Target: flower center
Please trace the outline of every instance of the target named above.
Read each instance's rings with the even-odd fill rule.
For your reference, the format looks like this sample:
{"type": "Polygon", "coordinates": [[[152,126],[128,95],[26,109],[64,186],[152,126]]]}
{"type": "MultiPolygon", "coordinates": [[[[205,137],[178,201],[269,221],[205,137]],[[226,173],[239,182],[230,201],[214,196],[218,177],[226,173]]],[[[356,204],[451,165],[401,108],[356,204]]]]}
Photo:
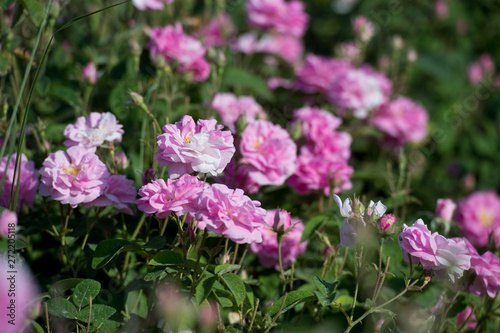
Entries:
{"type": "Polygon", "coordinates": [[[261,144],[260,140],[257,140],[254,145],[254,148],[257,149],[259,148],[261,144]]]}
{"type": "Polygon", "coordinates": [[[481,209],[479,213],[479,217],[480,223],[483,227],[489,227],[493,224],[494,220],[494,217],[491,211],[486,209],[481,209]]]}
{"type": "Polygon", "coordinates": [[[70,174],[77,176],[78,174],[81,170],[80,168],[72,164],[70,164],[67,168],[63,168],[63,172],[67,174],[69,173],[70,174]]]}
{"type": "Polygon", "coordinates": [[[191,140],[189,140],[193,137],[194,133],[195,132],[191,132],[184,138],[184,142],[187,143],[191,143],[191,140]]]}

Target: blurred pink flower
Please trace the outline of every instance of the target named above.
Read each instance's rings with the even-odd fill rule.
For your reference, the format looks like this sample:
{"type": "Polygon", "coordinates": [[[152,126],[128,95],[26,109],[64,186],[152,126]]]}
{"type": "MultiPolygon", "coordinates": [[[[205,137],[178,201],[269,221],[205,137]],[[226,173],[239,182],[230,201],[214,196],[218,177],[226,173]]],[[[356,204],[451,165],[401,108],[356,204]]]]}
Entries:
{"type": "Polygon", "coordinates": [[[77,118],[75,124],[69,124],[64,131],[64,136],[68,139],[63,142],[67,147],[78,146],[82,147],[90,151],[95,152],[96,148],[104,144],[104,142],[112,143],[117,142],[121,142],[122,138],[124,132],[121,125],[113,114],[108,112],[105,113],[91,112],[88,118],[82,117],[77,118]]]}
{"type": "Polygon", "coordinates": [[[0,253],[0,289],[6,291],[1,293],[0,298],[0,315],[3,321],[2,326],[2,333],[10,333],[29,332],[22,329],[31,318],[32,311],[36,305],[39,298],[39,291],[38,284],[31,273],[28,267],[20,257],[16,259],[15,275],[10,272],[7,253],[0,253]],[[7,323],[12,320],[16,324],[14,325],[7,323]],[[15,289],[15,292],[7,292],[11,289],[15,289]]]}
{"type": "Polygon", "coordinates": [[[394,215],[392,214],[384,214],[379,220],[379,226],[382,231],[384,231],[396,223],[396,219],[394,215]]]}
{"type": "Polygon", "coordinates": [[[477,84],[482,80],[483,76],[483,70],[480,64],[476,62],[470,64],[467,70],[468,74],[468,78],[471,84],[477,84]]]}
{"type": "Polygon", "coordinates": [[[480,56],[478,60],[470,64],[467,70],[468,76],[470,83],[475,85],[480,83],[486,75],[490,75],[494,73],[495,67],[494,62],[490,54],[485,53],[480,56]]]}
{"type": "Polygon", "coordinates": [[[301,59],[304,47],[301,39],[294,36],[283,34],[266,34],[258,41],[256,45],[255,52],[270,53],[279,56],[288,63],[292,64],[296,64],[301,59]]]}
{"type": "Polygon", "coordinates": [[[231,159],[235,151],[233,141],[233,137],[229,131],[222,131],[223,125],[217,125],[216,119],[204,120],[198,120],[196,124],[191,116],[186,115],[180,121],[173,124],[166,124],[163,128],[165,133],[158,136],[158,145],[159,149],[154,158],[158,161],[160,166],[169,166],[168,170],[171,178],[177,178],[183,174],[195,172],[204,173],[209,173],[214,176],[222,172],[231,159]]]}
{"type": "Polygon", "coordinates": [[[366,118],[371,110],[381,105],[384,101],[384,96],[378,79],[372,75],[361,69],[352,69],[337,77],[330,87],[327,93],[327,99],[336,106],[342,110],[347,109],[351,109],[355,118],[366,118]]]}
{"type": "Polygon", "coordinates": [[[383,132],[386,136],[385,141],[391,145],[397,146],[401,146],[408,142],[418,143],[426,138],[427,130],[428,115],[426,110],[420,105],[404,97],[398,97],[397,99],[381,106],[373,111],[373,115],[372,122],[374,126],[383,132]]]}
{"type": "Polygon", "coordinates": [[[412,263],[422,265],[423,269],[435,271],[438,275],[443,276],[447,275],[452,282],[463,275],[463,271],[469,269],[471,264],[471,257],[469,254],[469,250],[463,240],[447,239],[436,232],[432,234],[422,220],[418,219],[410,228],[404,224],[398,239],[399,245],[402,251],[404,261],[408,263],[411,255],[412,263]]]}
{"type": "Polygon", "coordinates": [[[453,217],[453,215],[457,206],[451,199],[438,199],[437,202],[436,210],[435,215],[443,219],[444,221],[449,222],[453,217]]]}
{"type": "Polygon", "coordinates": [[[262,229],[265,224],[265,219],[266,211],[260,207],[260,202],[252,200],[244,194],[243,190],[239,189],[233,190],[222,184],[215,184],[205,188],[200,195],[198,203],[198,209],[196,216],[201,230],[205,229],[224,236],[237,243],[241,244],[245,243],[262,242],[262,229]]]}
{"type": "Polygon", "coordinates": [[[303,135],[309,142],[314,142],[324,136],[333,132],[342,124],[342,120],[326,110],[314,107],[304,107],[294,111],[294,119],[292,125],[299,124],[303,135]]]}
{"type": "Polygon", "coordinates": [[[353,24],[353,26],[354,32],[357,38],[364,42],[368,42],[373,36],[375,32],[375,27],[372,22],[365,17],[366,16],[359,16],[355,17],[353,24]]]}
{"type": "Polygon", "coordinates": [[[169,4],[173,2],[173,0],[132,0],[133,5],[138,9],[141,10],[148,10],[146,9],[153,10],[157,10],[162,9],[164,8],[164,4],[169,4]]]}
{"type": "Polygon", "coordinates": [[[94,206],[99,207],[112,206],[116,209],[115,213],[122,212],[133,216],[133,212],[129,205],[135,203],[137,192],[133,185],[133,180],[126,179],[125,175],[111,175],[107,180],[102,194],[97,198],[91,202],[82,204],[82,205],[87,207],[94,206]]]}
{"type": "Polygon", "coordinates": [[[330,58],[319,56],[312,54],[307,54],[303,65],[296,70],[296,85],[299,90],[309,93],[319,92],[325,94],[332,83],[338,76],[343,74],[354,67],[349,61],[340,59],[330,58]]]}
{"type": "Polygon", "coordinates": [[[472,312],[472,308],[468,305],[466,308],[457,315],[457,328],[460,327],[467,319],[466,330],[467,331],[475,330],[477,326],[477,319],[476,315],[472,312]]]}
{"type": "Polygon", "coordinates": [[[162,179],[154,180],[150,183],[145,185],[140,188],[138,193],[140,197],[137,201],[137,208],[142,211],[147,215],[155,214],[159,218],[168,218],[171,212],[175,213],[177,216],[181,217],[188,212],[190,218],[185,220],[190,221],[197,209],[197,204],[200,193],[204,190],[204,183],[196,177],[185,174],[178,179],[174,180],[170,179],[166,181],[162,179]]]}
{"type": "Polygon", "coordinates": [[[352,63],[356,63],[360,61],[361,57],[361,49],[356,42],[352,41],[348,41],[346,42],[340,43],[336,49],[336,54],[341,58],[347,60],[352,63]]]}
{"type": "Polygon", "coordinates": [[[437,17],[442,20],[442,19],[446,19],[449,15],[449,9],[446,0],[437,0],[435,3],[435,12],[437,17]]]}
{"type": "Polygon", "coordinates": [[[490,54],[486,53],[485,53],[480,56],[478,61],[484,71],[490,73],[494,72],[495,68],[495,65],[493,60],[490,54]]]}
{"type": "Polygon", "coordinates": [[[82,74],[83,78],[89,81],[90,83],[95,84],[97,81],[97,70],[93,62],[89,62],[82,70],[82,74]]]}
{"type": "Polygon", "coordinates": [[[254,121],[257,117],[260,119],[265,119],[266,117],[265,113],[262,107],[257,103],[253,97],[249,96],[242,96],[238,97],[231,93],[217,93],[212,102],[211,107],[221,115],[222,123],[228,127],[232,132],[236,132],[235,124],[239,117],[244,116],[247,123],[254,121]]]}
{"type": "MultiPolygon", "coordinates": [[[[28,161],[27,157],[22,153],[20,160],[20,173],[16,171],[16,177],[15,182],[19,181],[19,190],[17,206],[18,212],[21,208],[22,203],[23,204],[31,208],[33,207],[33,202],[35,199],[39,183],[38,174],[33,161],[28,161]]],[[[6,175],[0,197],[0,206],[7,208],[9,208],[12,191],[11,190],[14,179],[15,163],[17,157],[16,153],[12,154],[7,166],[8,155],[3,157],[0,163],[0,180],[6,175]]]]}
{"type": "Polygon", "coordinates": [[[456,216],[456,220],[465,236],[473,245],[482,247],[487,245],[490,236],[495,228],[500,228],[500,198],[493,190],[485,192],[475,192],[459,202],[456,216]]]}
{"type": "Polygon", "coordinates": [[[15,231],[16,229],[17,224],[18,220],[16,213],[13,212],[6,209],[2,210],[0,207],[0,235],[7,238],[9,234],[9,229],[15,231]]]}
{"type": "Polygon", "coordinates": [[[251,54],[255,53],[257,49],[258,37],[255,33],[251,32],[239,36],[236,40],[232,45],[233,50],[247,54],[251,54]]]}
{"type": "Polygon", "coordinates": [[[151,30],[149,34],[150,39],[148,46],[153,57],[163,57],[168,62],[178,64],[177,70],[182,73],[187,72],[193,72],[194,79],[197,81],[204,81],[208,76],[210,72],[210,67],[204,56],[206,51],[201,42],[194,38],[185,34],[180,23],[178,23],[174,26],[156,27],[151,30]]]}
{"type": "Polygon", "coordinates": [[[295,169],[296,153],[296,145],[291,139],[287,131],[282,128],[278,125],[275,125],[268,121],[262,120],[258,120],[249,124],[243,132],[241,137],[240,150],[242,158],[239,163],[247,166],[248,176],[254,181],[260,185],[282,185],[288,177],[292,175],[295,169]]]}
{"type": "Polygon", "coordinates": [[[46,158],[40,171],[42,177],[39,191],[42,196],[49,196],[54,200],[59,201],[64,204],[70,204],[74,209],[78,204],[91,202],[101,195],[106,185],[106,181],[109,176],[109,172],[103,162],[101,162],[96,154],[78,146],[67,148],[67,153],[60,151],[51,154],[46,158]]]}
{"type": "Polygon", "coordinates": [[[301,37],[305,32],[309,18],[307,14],[304,11],[304,5],[301,1],[294,0],[287,2],[280,0],[249,0],[246,5],[247,17],[250,25],[256,27],[266,30],[271,30],[297,37],[301,37]]]}
{"type": "Polygon", "coordinates": [[[129,163],[126,155],[123,151],[114,155],[114,160],[118,169],[123,171],[123,170],[127,169],[129,163]]]}
{"type": "Polygon", "coordinates": [[[194,36],[198,38],[203,41],[204,46],[208,48],[211,47],[218,47],[227,45],[230,37],[234,36],[236,32],[236,28],[229,15],[225,13],[224,14],[220,14],[214,18],[205,26],[200,29],[194,36]]]}
{"type": "Polygon", "coordinates": [[[268,210],[265,218],[266,224],[262,230],[262,243],[251,243],[250,250],[258,256],[260,264],[264,267],[269,268],[273,267],[279,271],[279,264],[277,230],[283,227],[284,233],[281,245],[282,263],[284,269],[289,268],[293,262],[297,261],[297,257],[305,251],[309,241],[300,242],[304,228],[303,222],[295,218],[291,218],[289,212],[282,210],[268,210]]]}

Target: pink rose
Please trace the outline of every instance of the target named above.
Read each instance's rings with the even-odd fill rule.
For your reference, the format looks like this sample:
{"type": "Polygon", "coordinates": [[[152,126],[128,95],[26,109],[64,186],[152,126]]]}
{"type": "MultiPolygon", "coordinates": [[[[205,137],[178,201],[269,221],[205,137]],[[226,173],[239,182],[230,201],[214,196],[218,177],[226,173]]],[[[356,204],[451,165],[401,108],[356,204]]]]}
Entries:
{"type": "Polygon", "coordinates": [[[438,199],[437,202],[436,212],[436,216],[437,216],[443,219],[444,221],[449,222],[453,217],[454,212],[457,206],[451,199],[438,199]]]}
{"type": "Polygon", "coordinates": [[[477,325],[477,319],[476,315],[472,312],[472,308],[468,305],[466,308],[457,315],[457,327],[461,327],[461,326],[467,319],[467,323],[466,326],[468,331],[471,331],[476,329],[477,325]]]}
{"type": "Polygon", "coordinates": [[[122,212],[133,216],[133,212],[129,205],[135,203],[137,192],[133,185],[133,180],[126,179],[126,177],[122,175],[111,175],[107,180],[102,194],[94,200],[88,203],[84,203],[83,206],[95,206],[99,207],[112,206],[116,209],[115,213],[122,212]]]}
{"type": "Polygon", "coordinates": [[[82,70],[82,75],[84,79],[88,80],[91,84],[95,84],[97,81],[97,70],[94,64],[95,63],[89,62],[82,70]]]}
{"type": "Polygon", "coordinates": [[[265,113],[261,106],[257,103],[253,97],[249,96],[242,96],[238,97],[231,93],[217,93],[212,102],[211,107],[221,115],[222,123],[228,127],[232,132],[236,132],[235,124],[239,117],[244,117],[247,123],[254,121],[258,117],[263,120],[266,116],[265,113]]]}
{"type": "Polygon", "coordinates": [[[274,54],[280,57],[288,63],[295,64],[301,59],[303,51],[303,43],[301,39],[296,37],[284,34],[266,34],[258,41],[255,48],[255,52],[260,52],[265,53],[274,54]]]}
{"type": "Polygon", "coordinates": [[[304,107],[294,111],[294,121],[291,125],[299,124],[303,134],[307,140],[313,142],[320,139],[324,136],[329,134],[337,129],[342,124],[342,120],[331,113],[325,110],[314,107],[304,107]]]}
{"type": "MultiPolygon", "coordinates": [[[[28,161],[27,157],[22,153],[20,160],[20,173],[16,172],[16,177],[15,182],[17,187],[17,182],[19,179],[19,192],[17,205],[17,209],[20,210],[22,204],[32,208],[32,204],[35,199],[39,182],[37,170],[33,161],[28,161]]],[[[17,157],[17,153],[11,155],[8,165],[7,166],[8,155],[3,157],[0,163],[0,180],[5,176],[5,179],[0,197],[0,206],[7,208],[9,207],[12,192],[11,191],[14,179],[15,163],[17,157]]]]}
{"type": "Polygon", "coordinates": [[[5,237],[7,238],[9,234],[9,229],[15,232],[18,220],[17,215],[13,212],[6,209],[2,210],[0,207],[0,234],[5,237]]]}
{"type": "Polygon", "coordinates": [[[396,219],[394,215],[392,214],[386,214],[379,219],[379,226],[382,231],[384,231],[396,223],[396,219]]]}
{"type": "Polygon", "coordinates": [[[211,20],[207,25],[203,27],[196,33],[196,37],[202,40],[205,47],[218,47],[227,45],[228,39],[234,35],[236,31],[236,28],[229,15],[224,13],[225,14],[220,14],[211,20]]]}
{"type": "Polygon", "coordinates": [[[375,27],[372,22],[368,20],[365,16],[359,16],[355,17],[353,24],[353,28],[356,36],[362,41],[364,42],[368,42],[373,36],[375,32],[375,27]]]}
{"type": "Polygon", "coordinates": [[[141,10],[147,10],[145,9],[154,10],[159,10],[164,8],[164,4],[169,4],[173,2],[173,0],[132,0],[133,5],[138,9],[141,10]]]}

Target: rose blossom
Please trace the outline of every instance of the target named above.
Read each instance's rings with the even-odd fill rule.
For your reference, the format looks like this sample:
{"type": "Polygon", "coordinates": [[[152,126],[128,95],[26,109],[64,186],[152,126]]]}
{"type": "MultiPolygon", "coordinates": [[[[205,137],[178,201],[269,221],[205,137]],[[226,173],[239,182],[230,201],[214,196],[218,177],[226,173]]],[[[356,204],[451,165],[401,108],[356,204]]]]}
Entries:
{"type": "Polygon", "coordinates": [[[40,171],[42,177],[39,191],[42,196],[49,196],[54,200],[60,201],[64,204],[70,204],[74,209],[78,204],[91,202],[101,195],[106,185],[106,181],[109,176],[106,166],[101,162],[96,154],[78,146],[67,148],[67,153],[60,151],[51,154],[46,158],[40,171]]]}
{"type": "Polygon", "coordinates": [[[266,211],[260,207],[260,202],[252,200],[244,194],[243,190],[239,189],[233,190],[222,184],[214,184],[202,190],[198,202],[198,210],[196,214],[196,218],[200,223],[199,228],[208,230],[224,236],[239,244],[257,242],[262,242],[262,238],[261,231],[265,224],[265,219],[266,211]]]}
{"type": "Polygon", "coordinates": [[[386,230],[394,224],[396,223],[396,219],[394,215],[392,214],[384,214],[381,219],[380,217],[379,224],[380,230],[384,231],[386,230]]]}
{"type": "Polygon", "coordinates": [[[402,251],[404,261],[409,263],[409,256],[411,256],[412,263],[419,264],[425,269],[429,270],[433,270],[440,275],[447,274],[452,282],[457,278],[461,277],[464,270],[470,269],[471,261],[471,257],[465,242],[461,240],[447,239],[436,232],[432,234],[422,220],[418,219],[410,228],[404,224],[398,239],[399,245],[402,251]]]}
{"type": "Polygon", "coordinates": [[[303,222],[295,218],[291,218],[289,212],[282,210],[268,210],[265,218],[266,224],[262,230],[262,243],[251,243],[250,250],[259,256],[259,261],[261,265],[267,268],[273,267],[279,271],[278,239],[276,229],[283,228],[284,233],[281,245],[281,252],[283,269],[287,269],[292,263],[296,261],[298,256],[305,251],[309,241],[300,242],[304,228],[303,222]]]}
{"type": "Polygon", "coordinates": [[[435,214],[446,222],[448,222],[453,218],[453,214],[457,206],[451,199],[438,199],[437,202],[436,210],[435,214]]]}
{"type": "Polygon", "coordinates": [[[302,55],[303,51],[303,43],[301,39],[296,37],[284,34],[266,34],[258,41],[256,45],[255,52],[269,53],[279,56],[288,63],[293,64],[297,63],[300,59],[302,55]]]}
{"type": "Polygon", "coordinates": [[[372,22],[368,20],[365,16],[360,16],[355,17],[353,24],[353,28],[356,35],[360,40],[364,42],[368,42],[373,36],[375,32],[375,27],[372,22]]]}
{"type": "Polygon", "coordinates": [[[5,237],[7,238],[9,234],[9,229],[15,231],[18,222],[17,215],[13,212],[6,209],[0,208],[0,234],[5,237]]]}
{"type": "Polygon", "coordinates": [[[304,107],[294,111],[294,119],[292,126],[298,123],[306,139],[313,142],[320,139],[323,136],[327,135],[331,132],[335,131],[341,124],[342,120],[331,113],[325,110],[314,107],[304,107]]]}
{"type": "Polygon", "coordinates": [[[145,9],[154,10],[164,9],[164,4],[169,4],[173,2],[173,0],[132,0],[133,5],[138,9],[141,10],[147,10],[145,9]]]}
{"type": "Polygon", "coordinates": [[[160,166],[169,166],[169,173],[171,178],[177,178],[183,174],[195,172],[205,173],[209,173],[214,176],[222,172],[231,159],[235,151],[233,141],[233,137],[229,131],[222,131],[223,125],[217,125],[216,119],[204,120],[198,120],[196,124],[191,116],[186,115],[180,121],[173,124],[166,124],[163,128],[165,133],[158,136],[158,153],[153,157],[158,161],[160,166]]]}
{"type": "MultiPolygon", "coordinates": [[[[38,178],[38,174],[33,161],[28,161],[27,157],[22,153],[19,163],[20,163],[20,173],[16,172],[16,178],[15,180],[16,184],[13,190],[16,190],[17,183],[19,180],[19,192],[18,196],[17,209],[20,210],[22,204],[32,208],[32,204],[35,199],[39,182],[38,178]]],[[[0,206],[7,208],[9,207],[12,192],[11,191],[14,179],[15,163],[17,156],[16,152],[10,156],[9,164],[7,166],[8,155],[3,157],[0,163],[0,180],[5,176],[3,187],[0,198],[0,206]]]]}
{"type": "Polygon", "coordinates": [[[255,33],[252,32],[240,35],[239,35],[235,42],[231,46],[233,50],[244,53],[245,54],[252,54],[256,52],[258,40],[258,36],[255,33]]]}
{"type": "Polygon", "coordinates": [[[83,78],[88,80],[91,84],[95,84],[97,81],[97,71],[95,66],[93,62],[89,62],[82,70],[82,74],[83,78]]]}
{"type": "Polygon", "coordinates": [[[304,11],[304,6],[302,2],[294,0],[287,2],[280,0],[249,0],[246,5],[247,17],[251,26],[258,27],[266,30],[271,29],[284,34],[288,34],[297,37],[302,36],[307,28],[308,18],[304,11]]]}
{"type": "Polygon", "coordinates": [[[466,238],[470,240],[473,245],[481,247],[487,245],[490,236],[494,229],[500,228],[500,198],[493,190],[485,192],[475,192],[459,202],[456,216],[456,220],[466,238]]]}
{"type": "Polygon", "coordinates": [[[253,97],[249,96],[242,96],[238,97],[231,93],[217,93],[212,102],[211,107],[221,115],[222,123],[228,127],[232,132],[236,132],[235,124],[239,117],[244,116],[247,123],[254,121],[258,117],[261,119],[266,118],[265,113],[261,106],[257,103],[253,97]]]}
{"type": "Polygon", "coordinates": [[[467,326],[466,326],[468,331],[475,330],[477,326],[477,319],[476,315],[472,312],[472,308],[468,305],[466,308],[457,315],[457,327],[461,327],[463,322],[467,320],[467,326]]]}
{"type": "Polygon", "coordinates": [[[155,214],[159,218],[167,218],[172,212],[180,217],[187,213],[190,215],[189,221],[197,210],[197,203],[199,195],[204,189],[204,183],[196,177],[185,174],[176,180],[168,179],[165,181],[162,179],[154,180],[150,183],[145,185],[140,188],[138,193],[140,197],[137,201],[137,207],[147,215],[155,214]]]}
{"type": "Polygon", "coordinates": [[[247,166],[248,176],[261,185],[282,185],[288,177],[292,175],[295,169],[296,151],[296,145],[291,139],[287,131],[279,126],[263,120],[257,120],[246,127],[242,134],[240,148],[242,158],[240,163],[247,166]]]}
{"type": "Polygon", "coordinates": [[[426,110],[420,105],[415,103],[409,99],[404,97],[400,97],[389,103],[385,104],[374,110],[373,115],[372,122],[374,126],[382,131],[386,136],[386,141],[392,145],[397,146],[401,146],[408,142],[412,142],[416,143],[422,141],[427,136],[427,129],[428,115],[426,110]]]}
{"type": "Polygon", "coordinates": [[[214,47],[225,46],[228,42],[228,38],[234,35],[236,31],[236,28],[229,15],[224,13],[225,14],[220,14],[214,18],[205,26],[198,31],[195,36],[203,41],[203,44],[207,47],[214,47]]]}
{"type": "Polygon", "coordinates": [[[122,175],[112,175],[107,179],[105,188],[103,189],[103,193],[97,198],[91,202],[83,204],[83,206],[95,206],[99,207],[112,206],[116,209],[115,213],[122,212],[133,216],[133,212],[129,205],[130,204],[135,203],[137,192],[133,185],[133,180],[126,179],[126,177],[122,175]]]}
{"type": "Polygon", "coordinates": [[[105,142],[112,143],[117,142],[121,142],[122,136],[124,132],[121,125],[113,114],[108,112],[105,113],[91,112],[88,118],[82,117],[77,118],[75,124],[69,124],[64,131],[64,136],[68,139],[63,142],[67,147],[78,146],[82,147],[90,151],[94,151],[105,142]]]}

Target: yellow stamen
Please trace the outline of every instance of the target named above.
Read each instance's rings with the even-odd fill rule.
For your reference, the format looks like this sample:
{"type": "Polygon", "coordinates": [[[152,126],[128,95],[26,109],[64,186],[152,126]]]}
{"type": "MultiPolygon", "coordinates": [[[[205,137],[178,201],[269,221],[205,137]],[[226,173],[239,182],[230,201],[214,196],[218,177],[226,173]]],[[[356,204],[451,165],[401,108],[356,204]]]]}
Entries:
{"type": "Polygon", "coordinates": [[[68,173],[76,176],[81,170],[80,168],[72,164],[69,164],[71,165],[67,168],[63,168],[63,172],[65,173],[68,173]]]}
{"type": "Polygon", "coordinates": [[[479,214],[479,218],[480,222],[483,227],[490,227],[494,222],[494,217],[491,211],[483,208],[483,209],[480,210],[479,214]]]}

